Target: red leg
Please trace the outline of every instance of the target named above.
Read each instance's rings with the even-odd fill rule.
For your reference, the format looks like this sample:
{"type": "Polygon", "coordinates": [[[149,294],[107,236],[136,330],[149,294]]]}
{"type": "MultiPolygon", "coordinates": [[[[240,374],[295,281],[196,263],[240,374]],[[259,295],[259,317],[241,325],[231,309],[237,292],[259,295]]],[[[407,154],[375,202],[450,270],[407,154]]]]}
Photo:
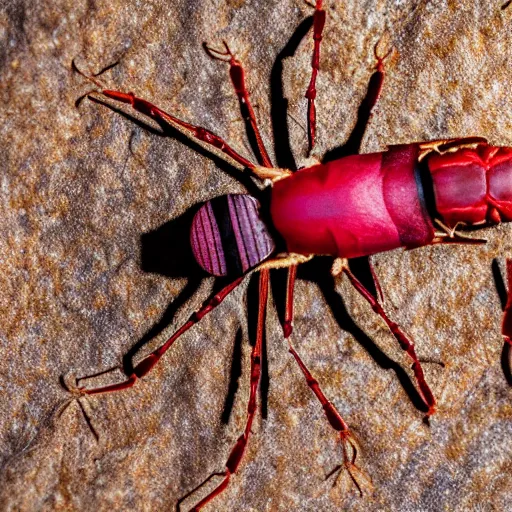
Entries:
{"type": "Polygon", "coordinates": [[[425,379],[423,370],[415,352],[414,344],[396,323],[390,320],[382,307],[375,298],[352,273],[345,264],[341,270],[347,275],[352,284],[356,289],[369,303],[374,311],[385,321],[392,333],[399,343],[402,350],[406,351],[413,361],[412,367],[419,389],[422,398],[428,409],[427,414],[427,418],[436,412],[436,400],[425,379]]]}
{"type": "Polygon", "coordinates": [[[283,330],[284,338],[288,339],[292,332],[293,328],[293,301],[294,289],[297,271],[297,265],[293,265],[288,268],[287,286],[286,299],[285,310],[285,314],[283,326],[283,330]]]}
{"type": "Polygon", "coordinates": [[[316,129],[316,108],[315,104],[316,92],[316,79],[319,71],[320,51],[320,46],[322,38],[322,34],[325,23],[326,14],[322,7],[322,0],[316,0],[315,11],[313,18],[313,33],[314,47],[312,59],[312,73],[309,85],[305,95],[308,101],[308,127],[309,151],[311,151],[315,143],[316,129]]]}
{"type": "Polygon", "coordinates": [[[329,423],[334,430],[338,432],[342,448],[343,464],[337,467],[329,476],[342,467],[346,468],[352,480],[356,486],[361,496],[363,492],[353,474],[354,470],[358,472],[360,471],[355,463],[357,456],[357,446],[353,438],[348,426],[332,403],[326,397],[320,387],[318,382],[312,375],[289,341],[289,351],[294,357],[305,377],[308,385],[320,402],[323,408],[329,423]]]}
{"type": "MultiPolygon", "coordinates": [[[[290,170],[273,168],[261,138],[256,122],[253,109],[249,99],[249,94],[245,86],[244,70],[239,62],[229,53],[230,70],[230,74],[243,111],[247,113],[249,123],[257,140],[258,149],[261,154],[261,159],[264,168],[251,162],[242,156],[232,148],[221,138],[205,128],[188,123],[164,111],[155,105],[133,94],[103,88],[102,84],[96,79],[80,71],[73,61],[73,69],[100,88],[100,91],[92,91],[79,98],[76,103],[78,105],[84,97],[101,102],[100,98],[91,94],[98,94],[128,104],[136,111],[149,117],[161,125],[170,125],[192,138],[209,145],[228,156],[231,160],[242,166],[251,170],[256,177],[262,180],[268,179],[273,180],[282,178],[292,174],[290,170]]],[[[217,52],[205,46],[212,57],[221,58],[224,52],[217,52]]]]}
{"type": "MultiPolygon", "coordinates": [[[[257,334],[256,342],[251,355],[250,394],[247,412],[247,419],[245,428],[243,433],[238,439],[231,451],[226,463],[226,468],[224,472],[219,474],[225,477],[220,484],[204,498],[195,505],[190,511],[197,512],[224,490],[228,485],[232,474],[236,473],[245,451],[248,441],[257,406],[257,391],[260,379],[261,371],[261,353],[265,322],[269,283],[269,270],[262,270],[260,274],[259,287],[259,304],[257,334]]],[[[212,475],[206,479],[210,479],[212,475]]]]}
{"type": "Polygon", "coordinates": [[[127,93],[111,90],[102,90],[101,93],[105,96],[130,105],[135,110],[151,118],[159,123],[163,122],[174,126],[178,126],[190,133],[192,137],[202,142],[209,144],[227,155],[238,163],[250,169],[254,169],[255,165],[243,157],[234,150],[222,139],[210,131],[204,128],[196,126],[181,120],[174,116],[165,112],[153,104],[141,98],[137,97],[132,93],[127,93]]]}
{"type": "Polygon", "coordinates": [[[368,89],[368,93],[365,99],[365,108],[369,117],[373,108],[376,104],[380,96],[384,81],[385,75],[384,60],[391,54],[392,50],[391,48],[384,56],[379,55],[378,48],[380,41],[374,46],[374,53],[377,63],[373,74],[370,79],[368,89]]]}
{"type": "Polygon", "coordinates": [[[384,300],[384,298],[381,286],[373,264],[370,257],[368,257],[368,263],[375,288],[377,293],[378,298],[382,303],[384,300]]]}
{"type": "Polygon", "coordinates": [[[254,176],[262,180],[268,179],[273,180],[281,179],[291,174],[289,170],[256,165],[251,162],[239,154],[232,148],[221,138],[212,132],[202,127],[196,126],[181,120],[165,112],[153,104],[141,98],[137,97],[132,93],[126,93],[118,91],[108,90],[102,90],[101,92],[95,91],[88,93],[88,97],[94,101],[102,101],[95,96],[91,96],[92,93],[100,94],[106,97],[128,104],[135,110],[149,117],[160,124],[168,124],[179,130],[191,138],[209,145],[228,156],[231,164],[234,162],[244,168],[250,169],[254,176]]]}
{"type": "MultiPolygon", "coordinates": [[[[313,31],[314,47],[312,59],[312,73],[309,85],[305,95],[308,101],[308,128],[309,150],[310,152],[315,145],[316,131],[316,108],[315,104],[316,94],[316,81],[320,67],[319,65],[320,57],[320,47],[322,39],[322,34],[325,23],[326,14],[322,7],[322,0],[316,1],[313,23],[313,31]]],[[[374,54],[377,61],[376,69],[369,82],[367,95],[363,103],[360,108],[359,114],[362,124],[356,135],[362,137],[372,111],[380,96],[385,76],[384,61],[390,54],[392,50],[388,51],[385,55],[381,56],[378,52],[378,48],[379,42],[374,46],[374,54]]]]}
{"type": "MultiPolygon", "coordinates": [[[[222,139],[207,129],[193,125],[167,113],[151,103],[130,93],[126,93],[105,89],[100,92],[105,96],[130,105],[135,110],[151,118],[159,123],[163,122],[184,129],[194,138],[211,145],[226,154],[238,163],[254,171],[257,166],[243,157],[233,149],[222,139]]],[[[249,99],[249,93],[245,84],[245,72],[240,62],[234,56],[224,41],[226,52],[221,52],[205,45],[206,52],[213,58],[226,61],[230,64],[230,76],[241,106],[242,112],[252,129],[256,140],[261,162],[264,167],[272,168],[272,164],[263,143],[256,121],[253,108],[249,99]]],[[[101,87],[100,83],[92,77],[87,76],[82,73],[74,65],[74,69],[90,80],[96,85],[101,87]]]]}
{"type": "Polygon", "coordinates": [[[335,468],[329,475],[329,476],[342,467],[346,468],[352,480],[358,489],[360,494],[362,494],[361,489],[352,472],[354,470],[359,470],[355,464],[357,453],[357,448],[351,436],[349,429],[347,425],[333,404],[327,400],[318,383],[314,378],[288,339],[292,332],[293,310],[293,298],[297,269],[297,265],[292,265],[288,270],[287,292],[286,296],[285,315],[283,327],[284,337],[289,341],[289,351],[294,357],[306,378],[307,383],[319,400],[323,407],[328,420],[330,424],[339,434],[341,442],[343,459],[343,464],[335,468]],[[351,451],[353,456],[348,456],[351,451]]]}
{"type": "Polygon", "coordinates": [[[506,343],[512,346],[512,259],[507,259],[506,262],[507,275],[508,291],[508,296],[506,306],[505,306],[502,324],[502,334],[506,343]]]}
{"type": "MultiPolygon", "coordinates": [[[[143,359],[134,367],[133,372],[126,381],[111,385],[91,389],[81,388],[78,391],[82,394],[94,394],[118,391],[132,387],[138,379],[149,373],[165,353],[180,336],[197,323],[224,300],[229,293],[239,285],[245,276],[242,276],[229,284],[207,301],[201,309],[191,315],[190,319],[177,330],[165,343],[143,359]]],[[[82,380],[90,377],[77,379],[77,383],[82,380]]]]}
{"type": "Polygon", "coordinates": [[[374,46],[374,52],[377,63],[376,62],[375,71],[370,78],[365,96],[359,107],[357,117],[357,121],[348,138],[342,147],[329,153],[328,158],[330,160],[360,153],[362,141],[370,119],[371,119],[372,111],[380,96],[384,81],[385,76],[384,61],[390,55],[391,51],[381,57],[378,52],[379,42],[374,46]]]}
{"type": "Polygon", "coordinates": [[[230,68],[229,73],[234,89],[239,101],[243,118],[249,126],[255,138],[257,147],[257,158],[264,167],[273,167],[269,156],[262,139],[257,123],[255,115],[249,96],[249,92],[245,83],[245,71],[240,61],[236,59],[224,40],[225,51],[219,51],[205,44],[204,47],[209,56],[215,59],[229,63],[230,68]]]}

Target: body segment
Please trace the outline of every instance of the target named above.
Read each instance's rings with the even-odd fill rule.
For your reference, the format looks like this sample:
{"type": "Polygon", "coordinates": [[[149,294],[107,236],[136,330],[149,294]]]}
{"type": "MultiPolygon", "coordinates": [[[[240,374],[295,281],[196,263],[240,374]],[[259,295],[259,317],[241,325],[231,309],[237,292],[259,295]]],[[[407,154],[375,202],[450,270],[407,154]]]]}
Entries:
{"type": "Polygon", "coordinates": [[[425,207],[420,200],[415,172],[418,150],[417,144],[392,147],[388,152],[351,156],[303,170],[290,177],[276,183],[272,192],[271,214],[275,227],[285,240],[289,251],[307,254],[326,254],[346,258],[365,256],[401,247],[411,248],[430,244],[434,238],[434,229],[425,207]]]}
{"type": "Polygon", "coordinates": [[[487,144],[479,144],[475,149],[463,148],[457,151],[439,155],[435,154],[429,157],[427,163],[433,185],[437,212],[444,222],[450,227],[455,227],[459,222],[468,225],[493,224],[512,220],[512,148],[491,146],[487,144]]]}

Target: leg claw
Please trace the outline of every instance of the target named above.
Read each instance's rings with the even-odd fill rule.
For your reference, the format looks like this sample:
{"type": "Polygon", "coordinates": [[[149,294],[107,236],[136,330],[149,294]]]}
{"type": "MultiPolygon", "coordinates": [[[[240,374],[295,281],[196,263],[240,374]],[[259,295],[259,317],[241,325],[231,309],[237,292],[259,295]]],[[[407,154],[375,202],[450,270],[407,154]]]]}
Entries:
{"type": "Polygon", "coordinates": [[[82,379],[73,378],[68,375],[60,376],[60,382],[62,386],[67,392],[71,393],[74,397],[78,398],[87,394],[87,389],[83,386],[78,386],[78,382],[82,379]],[[74,384],[70,383],[74,381],[74,384]]]}

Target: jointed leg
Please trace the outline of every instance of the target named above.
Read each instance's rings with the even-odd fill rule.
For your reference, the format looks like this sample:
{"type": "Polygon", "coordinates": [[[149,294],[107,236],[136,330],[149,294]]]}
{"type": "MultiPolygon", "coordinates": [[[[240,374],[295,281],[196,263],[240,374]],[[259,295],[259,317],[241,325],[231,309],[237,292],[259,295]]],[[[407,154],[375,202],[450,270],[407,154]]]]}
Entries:
{"type": "Polygon", "coordinates": [[[329,475],[330,476],[340,468],[345,467],[358,490],[360,494],[363,494],[360,487],[352,472],[360,470],[355,463],[357,455],[357,447],[351,436],[348,426],[332,403],[328,401],[320,387],[318,382],[312,375],[294,348],[289,339],[292,332],[293,308],[293,295],[297,269],[297,264],[289,267],[286,298],[285,317],[283,327],[284,336],[287,340],[289,344],[289,351],[294,357],[305,377],[308,385],[322,404],[323,408],[331,427],[339,433],[342,448],[343,464],[336,467],[329,475]]]}
{"type": "Polygon", "coordinates": [[[190,137],[204,143],[208,144],[225,154],[235,162],[240,165],[251,170],[254,176],[262,180],[270,179],[272,182],[283,178],[291,174],[289,170],[256,165],[243,157],[232,148],[221,138],[212,132],[202,127],[196,126],[181,120],[165,112],[151,103],[130,93],[108,90],[103,90],[100,94],[108,98],[111,98],[124,103],[130,104],[133,109],[151,118],[160,124],[166,123],[174,127],[178,127],[187,132],[190,137]]]}
{"type": "Polygon", "coordinates": [[[239,164],[251,170],[259,177],[255,171],[257,166],[242,156],[233,149],[221,138],[212,132],[204,128],[183,121],[172,115],[167,113],[151,103],[141,98],[137,97],[132,93],[126,93],[110,90],[102,90],[101,94],[109,98],[128,104],[135,110],[151,118],[160,124],[165,123],[182,128],[189,133],[191,137],[210,145],[222,152],[239,164]]]}
{"type": "Polygon", "coordinates": [[[428,409],[427,418],[436,412],[436,400],[425,379],[424,373],[420,362],[415,352],[414,344],[396,323],[390,320],[382,307],[376,299],[353,274],[345,263],[340,260],[337,260],[338,267],[333,266],[333,273],[345,273],[356,290],[366,299],[373,309],[386,323],[402,349],[408,354],[413,361],[412,367],[419,389],[420,394],[425,404],[428,409]]]}
{"type": "Polygon", "coordinates": [[[378,42],[374,48],[375,57],[377,61],[375,71],[370,78],[366,94],[358,109],[357,121],[348,139],[344,145],[341,152],[336,156],[340,157],[360,153],[362,141],[370,120],[374,108],[381,94],[385,76],[384,62],[392,50],[380,57],[378,50],[379,44],[378,42]]]}
{"type": "Polygon", "coordinates": [[[205,128],[188,123],[164,111],[155,105],[143,99],[136,96],[132,92],[126,93],[114,90],[104,89],[98,80],[83,73],[75,66],[75,68],[81,75],[90,80],[102,90],[98,91],[93,91],[87,94],[88,97],[96,101],[102,101],[102,97],[109,98],[130,105],[134,110],[143,114],[149,117],[162,126],[169,125],[179,130],[191,138],[209,145],[226,155],[233,161],[240,166],[244,168],[248,168],[256,177],[262,180],[269,179],[274,181],[287,176],[292,173],[284,169],[271,168],[271,165],[262,167],[251,162],[245,158],[228,145],[223,139],[205,128]],[[269,167],[268,171],[265,167],[269,167]]]}
{"type": "Polygon", "coordinates": [[[210,57],[229,63],[230,67],[229,72],[234,89],[239,101],[240,106],[243,117],[252,132],[256,141],[257,148],[257,152],[256,156],[261,165],[269,168],[273,167],[269,156],[264,144],[259,130],[254,112],[249,96],[249,92],[245,83],[245,71],[240,61],[236,59],[224,40],[223,44],[226,50],[220,51],[204,44],[204,48],[210,57]]]}
{"type": "Polygon", "coordinates": [[[288,268],[287,284],[287,288],[285,309],[285,313],[283,327],[283,331],[285,339],[289,338],[292,332],[293,328],[293,309],[294,289],[297,271],[297,265],[293,265],[288,268]]]}
{"type": "Polygon", "coordinates": [[[384,62],[393,50],[391,48],[385,55],[380,55],[378,49],[380,41],[374,46],[374,55],[377,62],[375,67],[375,71],[371,77],[369,82],[367,95],[365,99],[364,107],[366,110],[367,117],[366,122],[367,123],[372,110],[376,104],[380,96],[384,82],[385,74],[384,62]]]}
{"type": "Polygon", "coordinates": [[[316,108],[315,104],[316,92],[316,79],[319,71],[320,53],[320,46],[322,38],[322,34],[325,23],[326,14],[322,7],[322,0],[316,0],[315,11],[313,18],[313,33],[314,47],[311,65],[312,65],[312,73],[309,85],[305,95],[308,101],[308,128],[309,150],[310,152],[315,145],[316,127],[316,108]]]}
{"type": "MultiPolygon", "coordinates": [[[[262,270],[260,273],[259,290],[259,304],[257,333],[256,342],[251,354],[250,394],[247,412],[247,419],[245,428],[243,433],[238,439],[231,451],[226,463],[226,468],[223,473],[214,473],[214,475],[220,475],[224,477],[223,481],[209,494],[194,506],[191,510],[194,512],[198,511],[224,490],[228,486],[231,475],[236,472],[243,457],[246,448],[255,414],[257,407],[257,391],[260,380],[261,370],[261,359],[262,343],[264,332],[269,283],[269,270],[262,270]]],[[[207,480],[214,476],[210,475],[207,480]]]]}
{"type": "Polygon", "coordinates": [[[339,435],[341,443],[343,460],[343,464],[336,467],[330,474],[332,474],[340,468],[345,467],[361,496],[363,491],[354,476],[353,471],[360,472],[355,463],[357,456],[357,446],[353,439],[348,426],[339,413],[333,403],[328,400],[321,389],[318,382],[312,375],[292,345],[289,340],[289,351],[294,357],[305,377],[308,385],[321,403],[328,421],[331,426],[339,435]]]}
{"type": "MultiPolygon", "coordinates": [[[[242,276],[229,284],[211,298],[196,312],[191,315],[190,319],[175,332],[165,343],[143,359],[135,366],[132,373],[127,380],[116,384],[95,388],[89,389],[81,387],[76,390],[79,394],[94,394],[118,391],[132,387],[138,379],[149,373],[165,353],[180,336],[198,322],[205,316],[222,302],[230,292],[234,290],[241,282],[245,276],[242,276]]],[[[88,378],[90,377],[77,379],[77,383],[88,378]]]]}

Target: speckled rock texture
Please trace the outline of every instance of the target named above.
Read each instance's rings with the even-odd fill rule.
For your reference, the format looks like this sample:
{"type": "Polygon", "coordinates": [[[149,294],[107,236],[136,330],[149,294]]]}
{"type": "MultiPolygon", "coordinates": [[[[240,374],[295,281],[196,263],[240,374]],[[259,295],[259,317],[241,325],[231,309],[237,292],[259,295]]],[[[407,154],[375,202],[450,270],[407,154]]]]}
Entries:
{"type": "MultiPolygon", "coordinates": [[[[75,107],[78,98],[96,87],[72,69],[72,59],[83,73],[96,73],[117,62],[98,78],[108,88],[132,92],[187,120],[216,131],[248,159],[252,157],[225,64],[211,60],[202,49],[203,40],[219,46],[224,38],[248,69],[248,83],[265,142],[278,165],[291,165],[286,128],[297,167],[305,164],[307,147],[305,90],[309,81],[312,40],[306,29],[313,9],[301,0],[243,1],[58,0],[54,1],[3,0],[0,11],[0,424],[0,509],[8,511],[173,511],[178,500],[214,471],[221,471],[232,446],[243,429],[249,389],[250,332],[254,327],[256,282],[249,277],[222,305],[178,341],[153,372],[128,391],[72,400],[61,383],[139,359],[160,344],[206,299],[215,283],[192,263],[186,232],[196,205],[218,195],[255,189],[250,179],[177,136],[167,136],[87,98],[75,107]]],[[[423,423],[408,361],[382,322],[344,279],[334,284],[326,257],[303,267],[297,284],[294,344],[356,435],[361,451],[359,479],[365,495],[360,497],[345,471],[336,482],[324,479],[342,458],[336,438],[283,341],[274,302],[270,300],[267,327],[268,384],[263,386],[265,420],[258,413],[247,453],[229,488],[206,508],[210,511],[426,511],[507,510],[512,499],[512,395],[502,363],[501,306],[491,263],[512,255],[512,225],[483,230],[486,246],[441,246],[377,255],[374,259],[389,313],[415,340],[419,358],[444,362],[446,367],[425,363],[426,376],[440,403],[429,428],[423,423]]],[[[379,151],[389,144],[478,135],[497,145],[512,145],[512,6],[503,9],[505,0],[341,0],[324,1],[327,17],[318,83],[318,157],[343,144],[352,130],[374,66],[373,47],[377,41],[396,50],[387,61],[386,83],[363,140],[363,152],[379,151]]],[[[86,382],[90,387],[123,379],[119,370],[86,382]]],[[[282,310],[283,273],[273,286],[282,310]]],[[[205,490],[182,503],[188,511],[205,490]]]]}

